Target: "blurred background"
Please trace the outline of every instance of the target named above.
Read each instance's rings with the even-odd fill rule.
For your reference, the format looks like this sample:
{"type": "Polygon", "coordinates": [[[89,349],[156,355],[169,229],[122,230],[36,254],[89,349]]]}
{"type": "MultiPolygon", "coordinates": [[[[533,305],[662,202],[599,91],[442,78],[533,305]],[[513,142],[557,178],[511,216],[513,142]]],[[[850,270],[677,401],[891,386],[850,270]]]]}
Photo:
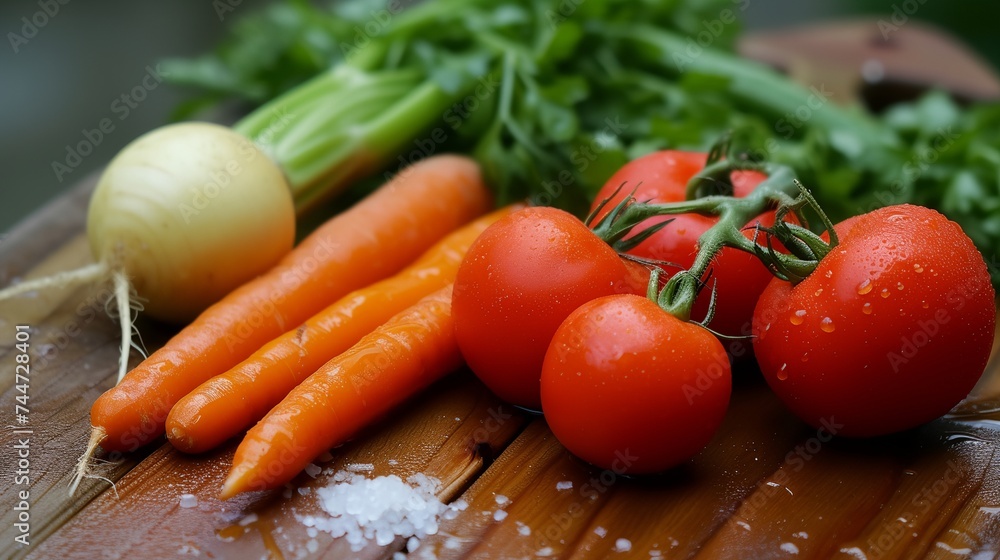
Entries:
{"type": "MultiPolygon", "coordinates": [[[[106,164],[126,144],[140,134],[167,122],[172,109],[185,98],[185,92],[161,82],[155,72],[156,62],[166,57],[193,56],[211,48],[235,19],[270,0],[228,0],[167,2],[108,0],[93,2],[48,0],[59,7],[55,16],[39,16],[40,0],[6,0],[0,4],[0,20],[7,42],[0,51],[0,118],[5,133],[0,138],[2,181],[0,188],[0,236],[45,203],[106,164]],[[81,142],[94,147],[90,153],[72,153],[81,142]]],[[[1000,3],[917,0],[834,1],[750,0],[745,11],[744,30],[751,31],[865,15],[891,15],[895,9],[908,9],[916,20],[931,23],[962,39],[996,67],[1000,67],[1000,41],[996,40],[995,22],[1000,14],[1000,3]]]]}

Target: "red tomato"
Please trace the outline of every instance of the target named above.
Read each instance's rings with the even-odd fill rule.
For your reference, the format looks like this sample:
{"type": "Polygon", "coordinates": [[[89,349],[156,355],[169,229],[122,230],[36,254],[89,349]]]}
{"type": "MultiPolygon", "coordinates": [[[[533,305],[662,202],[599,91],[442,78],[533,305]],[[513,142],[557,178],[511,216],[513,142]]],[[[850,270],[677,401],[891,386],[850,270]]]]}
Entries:
{"type": "Polygon", "coordinates": [[[470,248],[457,272],[453,294],[453,312],[458,343],[469,368],[495,393],[508,402],[533,409],[540,409],[539,382],[543,358],[553,334],[561,322],[581,304],[600,296],[645,289],[634,285],[634,270],[627,267],[613,249],[594,234],[577,218],[561,210],[547,207],[535,207],[521,210],[499,220],[486,230],[470,248]]]}
{"type": "Polygon", "coordinates": [[[839,435],[864,437],[891,433],[915,427],[943,415],[969,393],[985,369],[994,337],[995,319],[994,292],[983,258],[959,226],[933,210],[908,204],[880,209],[835,226],[841,243],[820,262],[816,270],[795,287],[775,278],[759,299],[753,319],[755,355],[768,384],[794,413],[813,426],[837,430],[839,435]]]}
{"type": "MultiPolygon", "coordinates": [[[[602,215],[611,209],[635,188],[636,199],[657,202],[676,202],[685,200],[686,186],[690,179],[703,169],[707,160],[707,154],[676,151],[661,151],[637,159],[625,165],[608,180],[595,199],[592,210],[604,199],[611,196],[624,183],[625,185],[604,209],[602,215]]],[[[717,255],[712,267],[712,277],[716,291],[716,314],[708,327],[719,333],[734,336],[746,336],[750,334],[751,321],[756,301],[773,276],[755,256],[737,249],[725,248],[717,255]]],[[[716,222],[717,218],[693,214],[672,215],[673,222],[628,252],[641,257],[672,262],[686,269],[692,265],[698,250],[697,239],[716,222]]],[[[731,179],[736,197],[745,197],[767,176],[750,170],[732,173],[731,179]]],[[[700,320],[707,316],[711,290],[706,288],[696,301],[692,314],[693,320],[700,320]]],[[[745,340],[725,341],[734,358],[749,354],[751,344],[745,340]]],[[[758,222],[765,226],[773,225],[776,213],[769,211],[756,217],[750,224],[758,222]]],[[[642,223],[636,230],[642,230],[672,217],[656,217],[642,223]]],[[[745,235],[751,239],[754,232],[746,230],[745,235]]],[[[668,267],[667,274],[677,271],[668,267]]]]}
{"type": "Polygon", "coordinates": [[[553,433],[568,450],[592,464],[621,473],[639,474],[663,471],[690,458],[706,446],[722,422],[732,392],[729,359],[719,340],[700,326],[677,319],[646,298],[634,295],[615,295],[589,301],[573,312],[559,327],[546,354],[541,379],[543,413],[553,433]]]}

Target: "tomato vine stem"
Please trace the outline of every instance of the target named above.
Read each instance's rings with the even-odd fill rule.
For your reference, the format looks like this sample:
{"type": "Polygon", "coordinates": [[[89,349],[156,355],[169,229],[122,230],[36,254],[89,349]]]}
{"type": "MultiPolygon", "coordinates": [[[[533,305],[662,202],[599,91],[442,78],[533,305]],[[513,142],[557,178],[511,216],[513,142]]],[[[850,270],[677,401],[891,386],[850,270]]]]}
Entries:
{"type": "MultiPolygon", "coordinates": [[[[660,289],[659,274],[653,273],[650,283],[650,294],[664,310],[683,320],[690,320],[691,311],[699,291],[705,287],[704,278],[716,256],[725,246],[755,254],[777,277],[796,282],[806,277],[837,242],[831,223],[808,191],[795,179],[794,172],[787,166],[738,158],[710,158],[706,167],[689,181],[686,190],[687,200],[669,203],[638,202],[632,194],[628,196],[592,227],[593,232],[620,251],[634,246],[669,223],[665,222],[643,230],[635,229],[644,221],[653,217],[689,213],[718,217],[717,222],[698,238],[698,254],[690,268],[676,274],[660,289]],[[734,198],[731,176],[734,171],[757,171],[768,177],[744,198],[734,198]],[[816,212],[831,235],[829,243],[807,228],[784,218],[791,213],[803,224],[807,223],[802,210],[807,207],[816,212]],[[769,228],[756,224],[754,238],[748,238],[743,232],[754,218],[769,209],[777,209],[775,225],[769,228]],[[783,253],[775,250],[771,239],[776,237],[789,252],[783,253]],[[761,232],[765,237],[763,245],[757,240],[761,232]]],[[[603,203],[594,213],[599,213],[603,208],[603,203]]]]}

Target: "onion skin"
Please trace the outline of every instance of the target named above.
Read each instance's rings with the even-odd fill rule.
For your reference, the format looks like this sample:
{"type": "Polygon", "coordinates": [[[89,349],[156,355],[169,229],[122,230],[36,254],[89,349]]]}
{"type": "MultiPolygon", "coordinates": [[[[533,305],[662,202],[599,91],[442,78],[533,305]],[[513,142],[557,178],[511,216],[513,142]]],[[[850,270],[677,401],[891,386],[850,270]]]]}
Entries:
{"type": "Polygon", "coordinates": [[[184,323],[240,285],[271,268],[294,246],[295,212],[291,191],[280,168],[248,139],[223,126],[207,123],[182,123],[163,127],[145,134],[126,146],[110,163],[93,194],[88,212],[87,231],[93,255],[113,270],[124,269],[142,301],[147,315],[171,323],[184,323]]]}

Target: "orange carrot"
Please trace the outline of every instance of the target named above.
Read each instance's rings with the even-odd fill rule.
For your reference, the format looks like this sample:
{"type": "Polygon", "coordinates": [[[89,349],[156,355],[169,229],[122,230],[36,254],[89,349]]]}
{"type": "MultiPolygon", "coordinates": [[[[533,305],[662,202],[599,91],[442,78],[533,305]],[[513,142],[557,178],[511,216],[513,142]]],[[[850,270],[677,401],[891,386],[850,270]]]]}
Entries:
{"type": "Polygon", "coordinates": [[[342,354],[328,362],[294,389],[256,425],[250,429],[235,453],[232,468],[223,486],[221,497],[225,499],[242,492],[280,487],[305,468],[316,456],[341,443],[403,401],[461,365],[462,361],[455,337],[451,309],[451,288],[450,284],[392,318],[342,354]]]}
{"type": "Polygon", "coordinates": [[[477,165],[469,158],[446,155],[429,158],[418,162],[355,206],[322,225],[269,272],[239,288],[208,309],[95,402],[90,415],[94,429],[90,446],[97,440],[106,451],[133,451],[163,434],[168,411],[182,397],[204,381],[229,369],[264,345],[349,292],[395,273],[449,232],[488,210],[491,201],[477,165]]]}
{"type": "Polygon", "coordinates": [[[167,437],[175,447],[184,452],[194,453],[206,451],[241,432],[259,420],[301,381],[328,361],[349,348],[364,336],[392,317],[431,293],[453,282],[459,264],[474,240],[491,224],[517,208],[507,207],[480,218],[444,238],[416,261],[397,275],[348,294],[295,329],[270,342],[232,369],[205,382],[179,401],[170,411],[166,424],[167,437]]]}

